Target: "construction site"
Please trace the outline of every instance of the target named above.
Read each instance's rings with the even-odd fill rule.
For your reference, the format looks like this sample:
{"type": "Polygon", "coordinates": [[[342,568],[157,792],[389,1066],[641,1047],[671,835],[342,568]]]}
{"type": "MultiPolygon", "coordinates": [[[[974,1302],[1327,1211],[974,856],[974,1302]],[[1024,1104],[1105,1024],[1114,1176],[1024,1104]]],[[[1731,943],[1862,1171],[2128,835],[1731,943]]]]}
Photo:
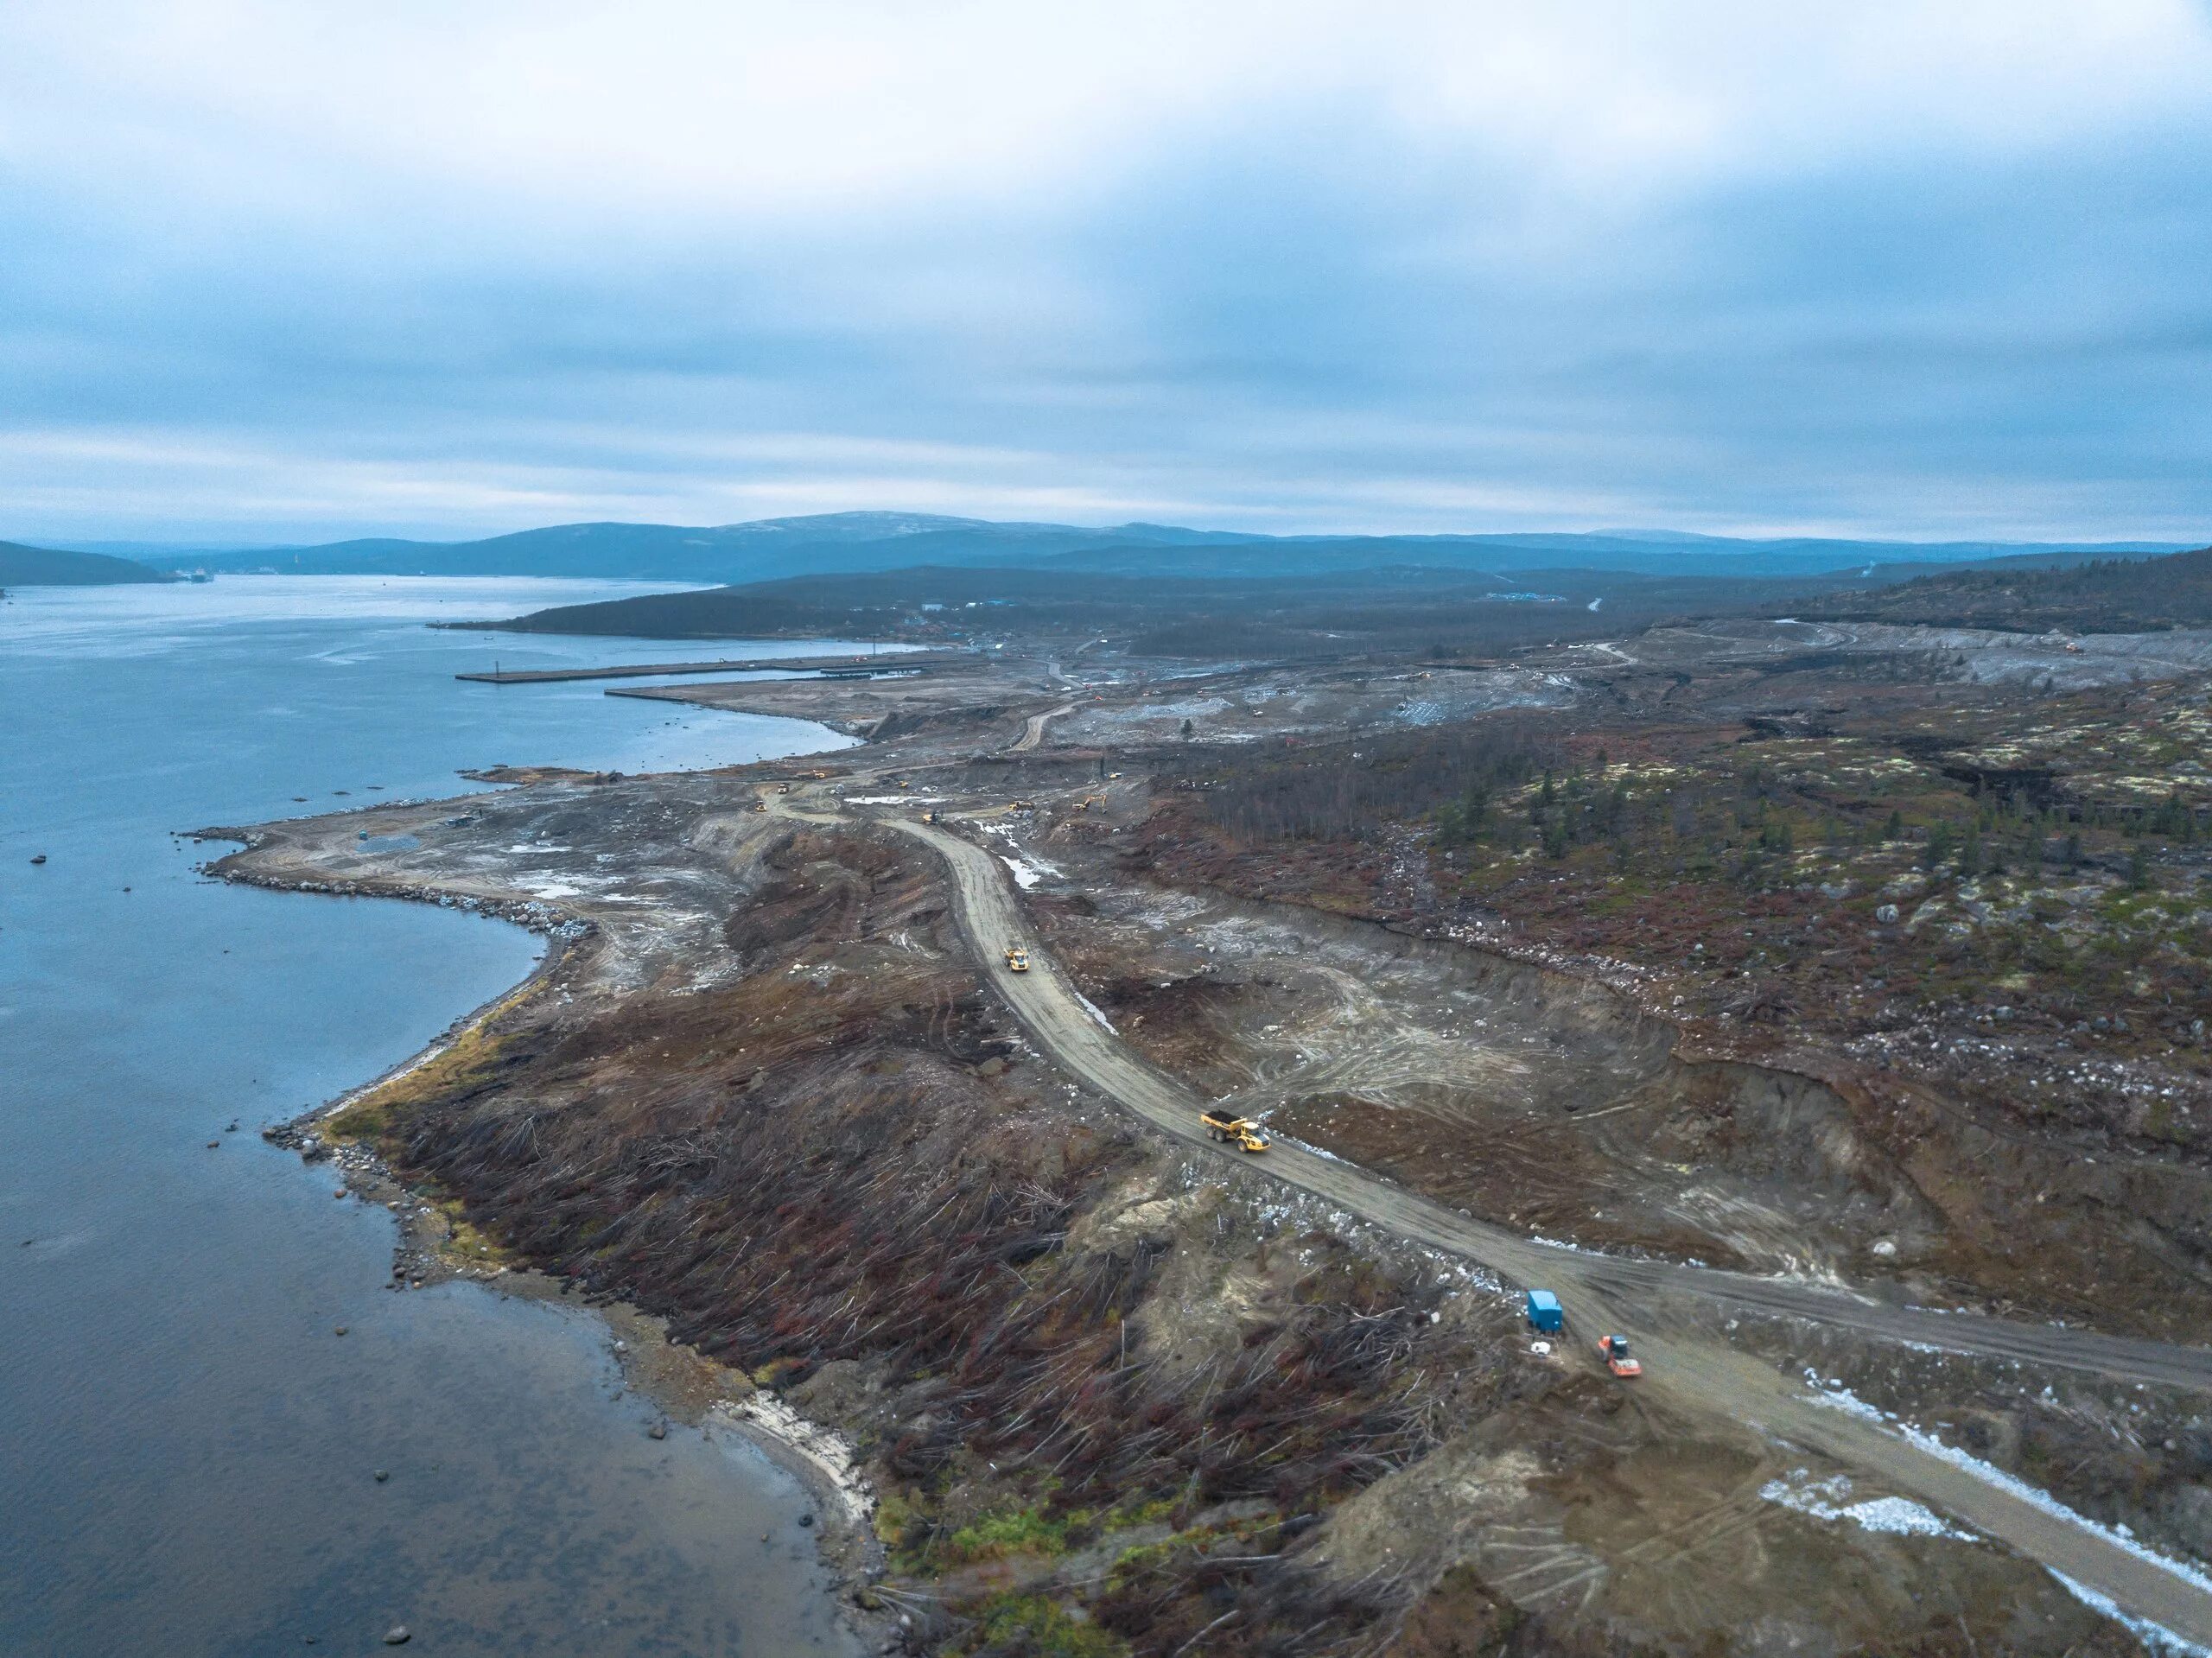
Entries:
{"type": "Polygon", "coordinates": [[[817,721],[861,746],[770,765],[644,778],[515,771],[497,792],[238,829],[219,873],[273,887],[467,905],[552,935],[546,969],[429,1058],[290,1132],[316,1153],[347,1147],[428,1205],[418,1247],[445,1272],[505,1273],[634,1311],[715,1379],[678,1390],[674,1412],[781,1411],[836,1438],[864,1516],[839,1539],[857,1618],[890,1649],[974,1654],[2126,1654],[2212,1648],[2211,1059],[2203,1020],[2212,1004],[2212,636],[2183,631],[2060,638],[1900,624],[1764,620],[1665,626],[1478,656],[1258,662],[1141,655],[1075,630],[931,656],[926,672],[618,686],[612,693],[817,721]]]}

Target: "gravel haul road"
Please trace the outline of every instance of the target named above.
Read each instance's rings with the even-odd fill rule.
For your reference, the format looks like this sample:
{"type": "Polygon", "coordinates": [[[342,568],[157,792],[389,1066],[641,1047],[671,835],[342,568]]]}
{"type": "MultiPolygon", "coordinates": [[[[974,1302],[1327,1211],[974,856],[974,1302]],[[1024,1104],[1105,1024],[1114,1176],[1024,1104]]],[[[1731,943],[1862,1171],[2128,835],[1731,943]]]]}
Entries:
{"type": "Polygon", "coordinates": [[[1076,704],[1067,703],[1050,710],[1030,715],[1026,721],[1023,733],[1010,746],[1008,752],[1026,752],[1036,750],[1041,742],[1047,725],[1052,720],[1074,713],[1076,704]]]}
{"type": "Polygon", "coordinates": [[[955,834],[910,820],[886,820],[940,853],[953,873],[960,925],[1001,995],[1046,1051],[1073,1076],[1164,1132],[1248,1170],[1293,1185],[1404,1237],[1478,1262],[1511,1283],[1557,1289],[1586,1333],[1613,1330],[1630,1336],[1646,1360],[1645,1388],[1678,1409],[1742,1421],[1878,1477],[2176,1635],[2212,1649],[2212,1591],[2188,1575],[1941,1455],[1734,1350],[1668,1336],[1637,1312],[1658,1293],[1689,1293],[1931,1346],[2075,1369],[2123,1381],[2212,1388],[2212,1353],[1983,1318],[1895,1307],[1819,1289],[1704,1269],[1608,1258],[1532,1242],[1421,1198],[1350,1164],[1282,1142],[1258,1158],[1214,1146],[1198,1121],[1206,1102],[1133,1051],[1104,1026],[1039,944],[995,856],[955,834]],[[1003,946],[1027,945],[1033,969],[1020,976],[990,969],[1003,946]]]}

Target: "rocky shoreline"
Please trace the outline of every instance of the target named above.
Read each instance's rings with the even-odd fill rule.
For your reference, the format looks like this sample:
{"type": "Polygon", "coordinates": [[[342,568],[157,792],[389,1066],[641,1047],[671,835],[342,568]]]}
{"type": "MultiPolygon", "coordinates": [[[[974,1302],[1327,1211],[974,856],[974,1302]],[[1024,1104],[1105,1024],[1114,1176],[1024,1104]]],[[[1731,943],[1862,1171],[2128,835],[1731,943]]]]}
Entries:
{"type": "MultiPolygon", "coordinates": [[[[297,1153],[306,1166],[329,1170],[340,1182],[333,1195],[386,1208],[397,1226],[391,1289],[403,1293],[458,1280],[472,1281],[503,1297],[574,1306],[575,1283],[469,1249],[448,1212],[408,1185],[370,1143],[331,1136],[328,1125],[345,1111],[438,1060],[462,1039],[544,989],[594,931],[591,924],[533,901],[462,899],[403,880],[321,881],[285,878],[238,865],[233,855],[201,866],[204,874],[266,890],[402,899],[466,910],[524,927],[548,939],[548,951],[525,979],[454,1020],[441,1037],[375,1077],[262,1133],[264,1141],[297,1153]]],[[[884,1550],[872,1527],[878,1497],[846,1438],[758,1389],[742,1373],[677,1343],[664,1321],[622,1299],[588,1296],[582,1302],[601,1323],[626,1389],[652,1401],[660,1414],[648,1432],[664,1438],[671,1424],[742,1438],[803,1486],[815,1508],[801,1522],[814,1532],[818,1556],[837,1585],[840,1617],[865,1644],[893,1651],[912,1620],[873,1592],[884,1575],[884,1550]]],[[[237,841],[249,852],[264,838],[252,829],[209,828],[194,833],[200,841],[237,841]]]]}

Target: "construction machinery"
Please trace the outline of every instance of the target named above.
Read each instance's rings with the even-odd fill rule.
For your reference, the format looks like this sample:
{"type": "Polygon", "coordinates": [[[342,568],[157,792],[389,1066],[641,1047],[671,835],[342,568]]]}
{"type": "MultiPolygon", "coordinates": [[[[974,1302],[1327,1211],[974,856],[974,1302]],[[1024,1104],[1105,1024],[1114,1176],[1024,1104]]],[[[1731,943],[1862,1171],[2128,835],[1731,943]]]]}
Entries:
{"type": "Polygon", "coordinates": [[[1641,1363],[1632,1356],[1625,1337],[1616,1334],[1603,1337],[1599,1344],[1599,1350],[1609,1370],[1616,1378],[1630,1379],[1642,1375],[1641,1363]]]}
{"type": "Polygon", "coordinates": [[[769,809],[766,801],[762,799],[755,799],[751,804],[749,810],[758,813],[766,813],[769,809]]]}
{"type": "Polygon", "coordinates": [[[1531,1329],[1542,1333],[1558,1333],[1563,1329],[1564,1316],[1561,1305],[1554,1293],[1542,1289],[1530,1289],[1525,1293],[1525,1319],[1531,1329]]]}
{"type": "Polygon", "coordinates": [[[1219,1142],[1235,1145],[1239,1150],[1249,1153],[1262,1153],[1268,1149],[1270,1142],[1255,1122],[1219,1109],[1211,1109],[1201,1114],[1201,1121],[1212,1139],[1219,1142]]]}
{"type": "Polygon", "coordinates": [[[921,816],[921,821],[926,824],[935,824],[940,823],[940,813],[934,807],[925,810],[921,816]]]}
{"type": "Polygon", "coordinates": [[[1027,973],[1030,969],[1030,957],[1026,947],[1009,943],[1003,950],[1007,971],[1014,973],[1027,973]]]}
{"type": "Polygon", "coordinates": [[[788,781],[777,783],[775,792],[780,796],[791,794],[791,785],[788,781]]]}

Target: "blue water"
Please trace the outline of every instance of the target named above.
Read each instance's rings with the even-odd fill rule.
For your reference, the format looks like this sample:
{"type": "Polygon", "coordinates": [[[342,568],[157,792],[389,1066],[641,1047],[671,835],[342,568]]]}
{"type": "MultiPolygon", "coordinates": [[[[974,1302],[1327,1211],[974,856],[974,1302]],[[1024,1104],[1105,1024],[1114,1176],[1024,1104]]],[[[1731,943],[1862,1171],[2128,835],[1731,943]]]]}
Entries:
{"type": "Polygon", "coordinates": [[[373,1076],[530,971],[538,942],[507,924],[422,905],[265,893],[205,881],[192,867],[212,853],[169,832],[472,788],[454,771],[503,762],[646,771],[843,746],[819,727],[610,697],[592,683],[496,688],[454,682],[459,670],[667,659],[666,642],[500,638],[426,630],[424,619],[500,614],[640,589],[601,582],[239,577],[199,587],[21,590],[0,609],[0,1653],[74,1655],[367,1652],[398,1622],[426,1654],[842,1652],[797,1485],[748,1446],[681,1429],[649,1439],[650,1407],[621,1392],[605,1329],[589,1315],[459,1284],[410,1293],[386,1289],[395,1228],[385,1210],[333,1198],[332,1179],[254,1134],[373,1076]]]}

